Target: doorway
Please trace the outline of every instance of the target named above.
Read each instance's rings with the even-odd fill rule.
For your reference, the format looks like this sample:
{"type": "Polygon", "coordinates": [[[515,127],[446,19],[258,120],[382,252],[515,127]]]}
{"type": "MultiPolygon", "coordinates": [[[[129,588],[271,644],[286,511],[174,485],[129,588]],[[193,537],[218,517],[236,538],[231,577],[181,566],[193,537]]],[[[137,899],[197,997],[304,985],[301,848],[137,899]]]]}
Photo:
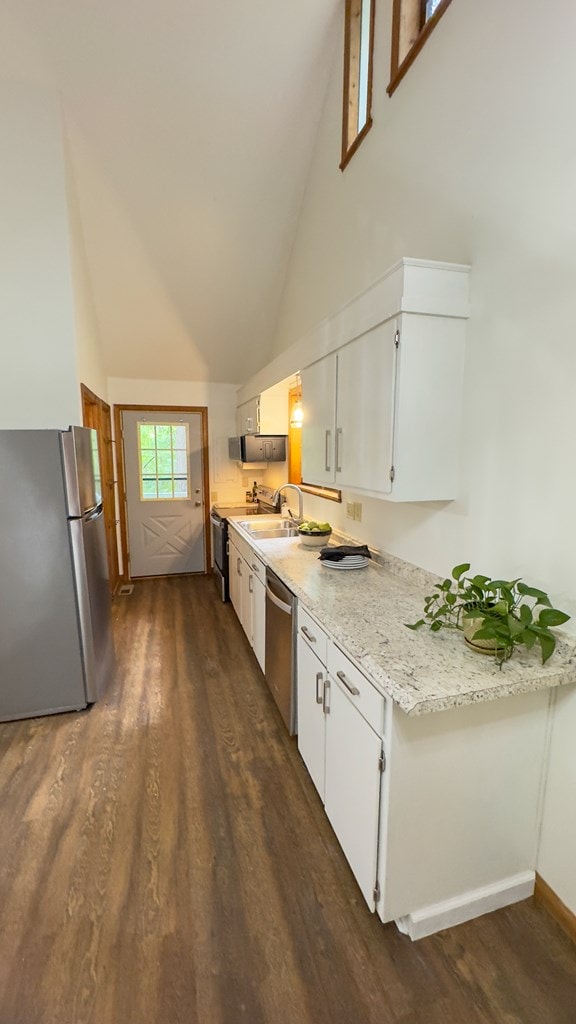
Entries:
{"type": "Polygon", "coordinates": [[[130,578],[197,573],[207,573],[209,564],[209,499],[207,408],[201,407],[123,406],[115,406],[117,432],[124,490],[121,506],[121,525],[124,568],[124,576],[130,578]]]}
{"type": "Polygon", "coordinates": [[[99,456],[102,484],[102,500],[105,528],[110,587],[113,595],[119,582],[119,569],[115,496],[114,464],[110,406],[84,385],[81,383],[81,394],[83,414],[83,426],[97,430],[99,456]]]}

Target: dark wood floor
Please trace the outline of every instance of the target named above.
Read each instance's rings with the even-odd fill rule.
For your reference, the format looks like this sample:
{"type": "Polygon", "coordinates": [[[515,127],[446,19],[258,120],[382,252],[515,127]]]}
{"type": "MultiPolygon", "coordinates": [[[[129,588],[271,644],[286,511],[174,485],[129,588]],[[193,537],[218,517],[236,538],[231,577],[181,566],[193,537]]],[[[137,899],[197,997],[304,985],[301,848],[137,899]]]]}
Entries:
{"type": "Polygon", "coordinates": [[[137,582],[132,596],[117,598],[114,609],[119,671],[107,697],[88,712],[0,725],[0,1024],[330,1024],[576,1024],[576,950],[541,908],[529,901],[416,943],[380,923],[365,907],[295,747],[285,731],[230,605],[220,604],[210,578],[137,582]]]}

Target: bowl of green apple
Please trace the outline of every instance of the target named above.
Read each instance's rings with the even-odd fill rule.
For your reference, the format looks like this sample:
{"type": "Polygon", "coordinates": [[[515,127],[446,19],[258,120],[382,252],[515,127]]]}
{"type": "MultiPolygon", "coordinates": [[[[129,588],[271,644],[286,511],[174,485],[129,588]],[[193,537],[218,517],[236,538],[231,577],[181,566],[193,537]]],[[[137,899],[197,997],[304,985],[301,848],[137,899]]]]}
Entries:
{"type": "Polygon", "coordinates": [[[307,521],[302,523],[299,527],[298,532],[302,546],[312,548],[320,548],[324,546],[328,543],[332,530],[330,524],[326,522],[307,521]]]}

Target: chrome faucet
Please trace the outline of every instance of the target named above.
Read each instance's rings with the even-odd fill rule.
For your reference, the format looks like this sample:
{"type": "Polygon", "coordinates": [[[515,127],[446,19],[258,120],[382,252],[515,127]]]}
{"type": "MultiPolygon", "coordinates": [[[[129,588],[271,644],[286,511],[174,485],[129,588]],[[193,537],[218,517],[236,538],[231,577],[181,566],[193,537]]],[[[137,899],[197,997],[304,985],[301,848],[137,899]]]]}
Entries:
{"type": "Polygon", "coordinates": [[[289,513],[296,524],[300,525],[304,522],[303,509],[303,495],[301,490],[297,485],[290,483],[286,483],[276,489],[272,497],[272,504],[276,504],[280,495],[280,492],[287,488],[291,488],[297,492],[299,505],[298,510],[298,517],[293,516],[291,512],[289,513]]]}

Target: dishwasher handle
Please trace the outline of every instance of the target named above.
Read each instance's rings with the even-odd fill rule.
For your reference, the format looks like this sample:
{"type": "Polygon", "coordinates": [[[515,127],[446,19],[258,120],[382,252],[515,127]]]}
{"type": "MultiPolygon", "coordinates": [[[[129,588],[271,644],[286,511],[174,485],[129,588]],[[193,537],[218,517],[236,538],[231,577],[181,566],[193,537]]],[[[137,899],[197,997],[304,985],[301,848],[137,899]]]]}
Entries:
{"type": "Polygon", "coordinates": [[[290,616],[292,615],[292,605],[286,603],[280,600],[272,591],[267,582],[266,587],[266,594],[268,599],[282,611],[290,616]]]}

